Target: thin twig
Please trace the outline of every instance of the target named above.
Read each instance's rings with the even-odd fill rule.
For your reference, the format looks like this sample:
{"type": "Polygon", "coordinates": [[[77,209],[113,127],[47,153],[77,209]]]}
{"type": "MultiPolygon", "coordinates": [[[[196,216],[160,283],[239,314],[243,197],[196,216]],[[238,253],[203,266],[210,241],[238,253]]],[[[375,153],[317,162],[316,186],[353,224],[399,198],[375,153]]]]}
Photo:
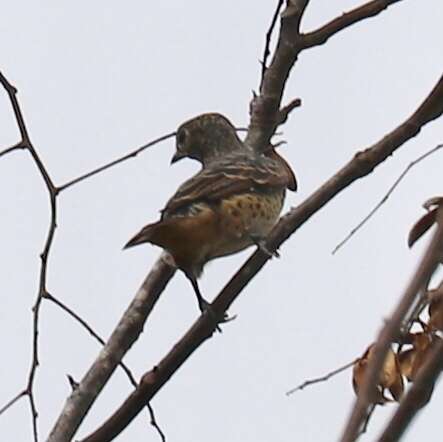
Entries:
{"type": "MultiPolygon", "coordinates": [[[[174,133],[165,135],[110,163],[71,181],[60,187],[55,186],[47,170],[31,142],[16,95],[18,90],[4,76],[0,71],[0,82],[8,94],[22,139],[13,146],[0,151],[0,157],[15,150],[24,149],[30,153],[46,185],[50,199],[50,223],[43,251],[40,256],[41,263],[38,294],[33,309],[33,330],[31,366],[28,377],[26,389],[19,393],[0,410],[0,415],[12,406],[22,397],[28,396],[32,419],[33,435],[34,441],[38,442],[38,430],[37,425],[38,413],[34,395],[34,383],[39,361],[39,323],[40,309],[43,299],[49,299],[69,314],[88,330],[101,344],[105,345],[104,341],[82,318],[47,291],[46,285],[47,263],[57,224],[57,196],[60,191],[127,159],[135,156],[145,149],[176,134],[174,133]]],[[[151,405],[147,403],[151,424],[157,431],[163,441],[165,441],[165,436],[156,421],[155,415],[151,405]]],[[[121,367],[125,372],[133,386],[137,387],[137,382],[129,369],[124,363],[120,362],[121,367]]]]}
{"type": "Polygon", "coordinates": [[[176,132],[172,132],[161,136],[143,145],[123,156],[116,159],[80,176],[69,181],[62,185],[58,186],[58,191],[60,192],[74,185],[108,169],[129,159],[135,157],[142,152],[148,148],[163,141],[175,136],[176,132]]]}
{"type": "Polygon", "coordinates": [[[29,401],[32,417],[33,437],[35,442],[38,442],[38,430],[37,425],[38,413],[34,395],[34,383],[37,370],[39,363],[39,318],[41,302],[46,292],[46,285],[47,263],[56,228],[56,215],[57,211],[56,198],[57,193],[56,188],[46,168],[40,158],[30,139],[19,103],[17,97],[17,89],[8,81],[4,75],[0,72],[0,82],[6,91],[13,109],[17,125],[19,129],[21,138],[20,142],[15,145],[16,148],[26,149],[32,157],[45,183],[49,195],[50,203],[50,222],[43,250],[40,256],[41,260],[38,294],[32,310],[33,314],[32,327],[33,333],[31,367],[28,376],[26,391],[29,401]]]}
{"type": "MultiPolygon", "coordinates": [[[[46,293],[44,298],[52,302],[69,315],[88,331],[90,335],[94,337],[100,344],[105,345],[106,343],[102,337],[81,317],[74,311],[69,307],[61,301],[49,293],[46,293]]],[[[156,429],[162,441],[163,442],[167,441],[165,435],[158,424],[155,415],[154,411],[150,403],[147,403],[147,408],[149,412],[150,418],[150,424],[156,429]]],[[[134,376],[128,366],[121,360],[118,365],[120,366],[127,376],[131,384],[136,388],[138,384],[134,376]]],[[[78,383],[76,383],[77,387],[78,389],[78,383]]],[[[0,412],[1,415],[1,409],[0,412]]]]}
{"type": "Polygon", "coordinates": [[[359,436],[363,435],[366,432],[370,421],[376,408],[377,404],[371,404],[369,407],[368,412],[366,418],[358,435],[359,436]]]}
{"type": "MultiPolygon", "coordinates": [[[[44,298],[58,306],[61,310],[65,311],[68,315],[75,319],[80,325],[88,331],[90,335],[96,339],[100,344],[105,345],[106,343],[104,339],[99,335],[95,331],[87,322],[74,311],[69,307],[50,293],[46,293],[44,298]]],[[[120,366],[127,376],[131,384],[135,387],[137,386],[137,382],[131,371],[124,362],[120,361],[118,365],[120,366]]]]}
{"type": "Polygon", "coordinates": [[[287,397],[288,396],[309,386],[315,384],[327,381],[331,378],[344,371],[351,367],[361,359],[357,358],[352,361],[320,377],[307,380],[295,387],[286,392],[287,397]]]}
{"type": "Polygon", "coordinates": [[[20,399],[23,397],[28,395],[28,391],[27,390],[23,390],[16,395],[10,400],[2,407],[0,409],[0,415],[2,415],[4,413],[11,407],[20,399]]]}
{"type": "Polygon", "coordinates": [[[374,207],[363,219],[359,224],[353,228],[347,236],[339,243],[335,247],[332,252],[333,255],[357,232],[363,227],[366,223],[389,198],[396,188],[411,169],[426,158],[440,149],[443,148],[443,144],[440,144],[428,151],[411,162],[407,166],[382,198],[374,207]]]}
{"type": "Polygon", "coordinates": [[[316,30],[301,35],[301,42],[302,50],[324,44],[331,37],[348,27],[361,21],[379,14],[381,12],[389,6],[403,0],[372,0],[334,19],[316,30]]]}
{"type": "Polygon", "coordinates": [[[4,149],[5,150],[0,151],[0,157],[1,157],[11,152],[18,150],[22,150],[26,149],[26,145],[22,144],[24,143],[20,141],[14,145],[4,149]]]}
{"type": "MultiPolygon", "coordinates": [[[[89,178],[106,170],[127,160],[135,157],[146,149],[175,136],[176,132],[174,131],[161,136],[145,144],[123,156],[116,159],[91,171],[81,175],[57,187],[59,193],[60,192],[76,184],[89,178]]],[[[241,132],[246,132],[248,128],[242,128],[240,127],[235,130],[241,132]]]]}
{"type": "Polygon", "coordinates": [[[283,0],[278,0],[278,3],[272,18],[270,26],[266,33],[265,42],[265,46],[263,55],[263,59],[261,63],[262,68],[261,69],[261,77],[259,90],[261,90],[265,73],[267,68],[267,60],[270,54],[271,54],[270,49],[270,45],[273,32],[281,9],[283,5],[283,0]]]}

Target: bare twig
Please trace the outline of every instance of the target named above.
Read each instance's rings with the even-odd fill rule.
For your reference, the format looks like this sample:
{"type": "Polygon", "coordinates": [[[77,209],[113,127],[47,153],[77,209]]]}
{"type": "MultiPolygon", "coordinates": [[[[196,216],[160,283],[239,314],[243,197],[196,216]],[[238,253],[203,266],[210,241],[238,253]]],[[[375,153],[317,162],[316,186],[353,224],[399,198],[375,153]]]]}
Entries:
{"type": "Polygon", "coordinates": [[[284,124],[287,120],[289,115],[295,108],[300,107],[302,103],[300,98],[297,98],[292,100],[286,105],[280,109],[278,117],[278,125],[284,124]]]}
{"type": "Polygon", "coordinates": [[[374,0],[366,3],[361,6],[341,15],[318,29],[314,31],[307,33],[301,35],[301,50],[324,44],[331,37],[346,28],[358,22],[377,15],[389,6],[403,0],[374,0]]]}
{"type": "MultiPolygon", "coordinates": [[[[32,309],[33,313],[33,335],[31,368],[29,372],[26,391],[29,401],[32,417],[33,436],[35,442],[38,442],[38,433],[37,422],[38,414],[34,394],[34,384],[37,368],[39,364],[39,343],[38,339],[39,331],[39,317],[41,302],[46,292],[46,281],[47,263],[56,228],[56,209],[57,211],[56,198],[57,190],[48,172],[31,142],[17,97],[17,89],[8,81],[4,75],[0,72],[0,82],[6,91],[13,109],[17,125],[20,132],[21,140],[13,148],[20,149],[26,149],[31,155],[45,183],[49,195],[50,203],[50,223],[43,251],[40,256],[41,262],[39,281],[39,288],[35,303],[32,309]]],[[[9,152],[12,148],[8,148],[9,152]]]]}
{"type": "MultiPolygon", "coordinates": [[[[296,230],[340,192],[356,180],[368,174],[409,139],[418,134],[422,126],[441,115],[443,111],[443,76],[428,96],[411,117],[375,144],[362,152],[357,153],[353,159],[328,180],[312,195],[282,218],[269,236],[266,247],[271,252],[279,248],[296,230]]],[[[212,334],[211,322],[204,314],[154,369],[144,375],[136,391],[132,393],[115,413],[100,427],[84,440],[84,442],[98,441],[103,442],[109,441],[123,430],[141,410],[145,403],[149,401],[197,348],[212,334]]],[[[222,316],[239,294],[270,258],[268,254],[259,249],[248,259],[216,298],[211,307],[218,317],[222,316]]]]}
{"type": "Polygon", "coordinates": [[[443,144],[440,144],[428,151],[411,162],[407,166],[382,198],[374,207],[363,219],[358,225],[354,227],[346,237],[333,249],[332,254],[335,254],[354,234],[360,230],[360,229],[377,211],[388,199],[409,171],[416,165],[425,159],[429,156],[442,148],[443,148],[443,144]]]}
{"type": "Polygon", "coordinates": [[[118,158],[95,169],[80,176],[69,181],[62,185],[58,186],[58,191],[60,192],[74,185],[108,169],[129,159],[135,157],[142,152],[148,148],[163,141],[175,136],[176,132],[171,132],[155,139],[121,157],[118,158]]]}
{"type": "Polygon", "coordinates": [[[17,394],[2,407],[0,409],[0,415],[2,415],[4,413],[11,407],[20,399],[28,395],[28,391],[27,390],[23,390],[17,394]]]}
{"type": "Polygon", "coordinates": [[[267,60],[270,54],[271,54],[270,49],[270,45],[273,32],[281,9],[283,5],[283,0],[278,0],[277,6],[273,15],[270,26],[266,34],[265,41],[265,46],[263,55],[263,59],[261,63],[262,68],[261,72],[260,89],[261,89],[265,72],[267,68],[267,60]]]}
{"type": "Polygon", "coordinates": [[[327,381],[331,378],[344,371],[351,367],[361,359],[357,358],[352,361],[330,372],[325,375],[315,378],[307,380],[295,387],[287,391],[286,394],[288,396],[298,391],[302,390],[311,385],[327,381]]]}
{"type": "MultiPolygon", "coordinates": [[[[100,344],[105,345],[106,343],[103,338],[101,338],[89,324],[73,310],[61,301],[52,295],[46,292],[44,298],[50,301],[56,305],[62,310],[77,321],[80,325],[88,331],[90,335],[96,339],[100,344]]],[[[137,383],[130,369],[121,361],[117,364],[120,366],[127,376],[132,385],[136,388],[137,383]]]]}
{"type": "MultiPolygon", "coordinates": [[[[103,338],[95,332],[93,328],[81,317],[74,311],[69,307],[61,301],[52,295],[47,292],[44,298],[52,302],[82,325],[101,345],[107,345],[103,338]]],[[[154,411],[151,405],[148,402],[147,407],[149,412],[150,418],[150,423],[156,430],[161,438],[162,442],[165,442],[166,439],[164,434],[157,422],[154,411]]],[[[136,380],[128,366],[121,360],[118,365],[120,366],[127,376],[131,384],[136,388],[138,384],[136,380]]],[[[73,385],[73,381],[72,377],[67,376],[70,381],[71,385],[73,385]]],[[[79,383],[75,382],[75,389],[72,390],[78,389],[79,383]]]]}
{"type": "MultiPolygon", "coordinates": [[[[52,301],[82,324],[89,332],[93,336],[104,345],[105,343],[84,320],[55,297],[48,293],[46,286],[47,263],[57,224],[57,196],[60,191],[127,159],[135,156],[145,149],[157,143],[173,136],[175,133],[165,135],[156,139],[121,158],[73,180],[60,187],[55,186],[47,170],[30,140],[23,117],[19,103],[16,96],[17,92],[16,88],[10,84],[4,75],[0,71],[0,82],[8,94],[14,113],[21,137],[20,142],[0,152],[0,156],[21,149],[27,150],[31,155],[45,183],[49,194],[51,211],[50,224],[43,251],[40,256],[41,260],[39,290],[33,309],[33,331],[31,367],[29,372],[26,389],[19,393],[0,410],[0,414],[7,410],[23,396],[28,396],[31,411],[34,441],[38,442],[38,434],[37,423],[38,413],[34,395],[34,385],[37,368],[39,364],[39,323],[40,307],[44,298],[52,301]]],[[[155,418],[154,412],[151,406],[147,404],[149,411],[151,424],[155,427],[163,442],[165,437],[155,418]]],[[[135,388],[137,383],[129,369],[121,361],[120,364],[135,388]]],[[[165,273],[164,278],[173,271],[170,265],[165,264],[165,273]]],[[[152,297],[145,305],[153,307],[155,301],[152,297]]],[[[162,282],[161,278],[153,286],[154,290],[162,282]]],[[[166,263],[167,257],[160,262],[166,263]]]]}
{"type": "MultiPolygon", "coordinates": [[[[5,150],[0,151],[0,157],[1,157],[11,152],[19,150],[23,150],[26,149],[26,145],[21,141],[18,143],[17,143],[14,145],[4,149],[5,150]]],[[[0,74],[1,76],[1,72],[0,74]]]]}
{"type": "MultiPolygon", "coordinates": [[[[176,132],[174,131],[161,136],[120,157],[95,169],[91,171],[81,175],[57,187],[59,193],[60,192],[74,185],[87,179],[123,162],[127,160],[135,157],[146,149],[175,136],[176,132]]],[[[239,127],[241,128],[236,128],[236,131],[242,132],[246,132],[248,128],[243,128],[239,127]]]]}
{"type": "Polygon", "coordinates": [[[371,404],[369,407],[368,412],[366,418],[358,435],[358,437],[362,435],[366,432],[370,421],[376,408],[377,404],[371,404]]]}
{"type": "Polygon", "coordinates": [[[439,221],[438,228],[430,244],[413,277],[393,314],[381,331],[375,344],[373,357],[369,362],[364,381],[359,392],[358,397],[341,439],[342,442],[351,442],[355,441],[368,412],[368,407],[371,406],[374,389],[387,352],[392,342],[396,340],[400,333],[400,328],[406,315],[411,308],[415,300],[420,289],[426,286],[437,265],[443,246],[443,209],[439,209],[438,217],[439,221]]]}

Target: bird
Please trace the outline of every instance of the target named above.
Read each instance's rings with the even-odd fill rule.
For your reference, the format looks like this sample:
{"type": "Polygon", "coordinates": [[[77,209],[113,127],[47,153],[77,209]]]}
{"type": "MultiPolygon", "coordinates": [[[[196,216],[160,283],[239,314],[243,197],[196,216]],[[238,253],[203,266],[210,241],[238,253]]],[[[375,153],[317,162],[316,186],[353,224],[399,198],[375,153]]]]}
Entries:
{"type": "Polygon", "coordinates": [[[200,276],[206,263],[216,258],[233,254],[255,244],[267,253],[264,240],[278,219],[284,203],[286,189],[296,191],[297,181],[290,166],[271,145],[262,153],[258,153],[241,141],[233,124],[220,113],[205,113],[183,123],[176,131],[176,149],[170,164],[187,157],[201,162],[201,170],[180,186],[161,211],[160,220],[145,226],[126,243],[124,249],[145,243],[160,246],[172,256],[177,266],[192,284],[201,312],[207,311],[209,304],[202,295],[197,280],[200,276]]]}

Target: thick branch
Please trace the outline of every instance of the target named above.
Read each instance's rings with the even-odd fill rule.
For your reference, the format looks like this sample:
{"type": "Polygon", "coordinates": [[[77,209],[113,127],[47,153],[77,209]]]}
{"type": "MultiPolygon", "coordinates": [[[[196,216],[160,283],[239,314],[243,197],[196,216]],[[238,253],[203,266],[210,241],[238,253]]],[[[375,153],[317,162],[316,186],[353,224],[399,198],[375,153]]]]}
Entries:
{"type": "Polygon", "coordinates": [[[245,142],[258,151],[265,149],[276,129],[282,120],[280,108],[286,82],[300,52],[307,48],[325,43],[331,36],[361,20],[377,15],[390,5],[401,0],[373,0],[337,18],[315,31],[306,34],[300,33],[300,24],[304,12],[308,5],[309,0],[287,0],[285,9],[281,15],[281,25],[276,50],[268,68],[263,68],[262,77],[259,95],[254,96],[250,106],[250,123],[248,133],[245,142]]]}
{"type": "Polygon", "coordinates": [[[153,308],[164,288],[174,274],[175,270],[168,255],[164,253],[152,268],[135,297],[120,320],[118,325],[101,351],[98,357],[83,378],[76,389],[69,397],[48,438],[48,442],[67,442],[71,440],[86,414],[125,354],[136,340],[142,331],[147,317],[153,308]]]}
{"type": "MultiPolygon", "coordinates": [[[[403,143],[417,134],[423,125],[443,114],[443,76],[427,98],[412,116],[397,128],[378,142],[364,151],[359,153],[304,202],[281,219],[268,238],[267,247],[270,251],[276,250],[281,244],[315,213],[328,203],[331,199],[356,180],[368,174],[378,165],[395,152],[403,143]]],[[[101,441],[109,441],[123,430],[142,408],[159,390],[191,354],[210,336],[212,331],[210,318],[202,316],[154,369],[144,375],[139,386],[113,415],[97,430],[84,440],[84,442],[101,441]]],[[[270,256],[259,249],[250,257],[224,288],[212,304],[212,308],[217,315],[222,316],[243,289],[267,262],[270,256]]]]}
{"type": "Polygon", "coordinates": [[[260,90],[260,94],[254,97],[250,106],[250,123],[245,141],[249,145],[257,151],[261,151],[268,146],[271,138],[281,120],[279,111],[286,81],[300,51],[299,42],[299,28],[301,19],[309,1],[307,0],[287,0],[287,5],[281,15],[281,25],[276,50],[269,66],[263,73],[260,90]]]}

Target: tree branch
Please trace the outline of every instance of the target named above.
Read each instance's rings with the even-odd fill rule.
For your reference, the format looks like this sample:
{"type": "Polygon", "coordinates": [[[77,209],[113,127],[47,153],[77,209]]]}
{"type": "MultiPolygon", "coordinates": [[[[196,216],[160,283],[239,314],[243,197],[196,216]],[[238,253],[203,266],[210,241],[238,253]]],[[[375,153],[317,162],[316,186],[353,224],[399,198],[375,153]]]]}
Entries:
{"type": "Polygon", "coordinates": [[[272,18],[270,26],[266,34],[265,41],[265,46],[263,55],[263,59],[261,63],[262,67],[260,85],[260,89],[261,89],[265,72],[267,68],[267,60],[270,54],[271,54],[270,49],[270,45],[273,31],[275,27],[278,17],[280,11],[284,0],[278,0],[277,5],[272,18]]]}
{"type": "MultiPolygon", "coordinates": [[[[334,197],[353,182],[369,173],[391,155],[406,141],[418,134],[423,125],[443,114],[443,76],[437,84],[428,96],[411,117],[375,144],[362,152],[357,153],[354,158],[301,204],[283,217],[268,237],[266,247],[270,252],[274,251],[314,214],[330,201],[334,197]]],[[[212,333],[212,320],[204,315],[198,319],[186,334],[162,360],[155,368],[144,375],[138,388],[132,393],[115,413],[100,427],[82,442],[98,441],[105,442],[110,440],[122,431],[141,409],[152,398],[183,363],[212,333]]],[[[261,250],[257,250],[244,264],[223,289],[212,304],[212,309],[218,317],[222,316],[243,289],[271,257],[261,250]]]]}
{"type": "Polygon", "coordinates": [[[279,111],[286,81],[300,51],[299,40],[300,35],[299,30],[301,20],[309,0],[286,0],[286,6],[281,15],[281,25],[276,49],[270,65],[263,73],[259,95],[255,95],[250,104],[250,122],[245,142],[247,144],[257,151],[263,151],[269,144],[270,140],[281,120],[281,116],[279,111]]]}
{"type": "Polygon", "coordinates": [[[41,303],[44,296],[47,291],[46,287],[47,281],[47,263],[57,224],[56,225],[57,207],[56,200],[57,190],[47,170],[31,142],[17,97],[17,89],[8,81],[4,75],[0,71],[0,83],[4,88],[8,95],[20,133],[21,139],[17,144],[3,151],[2,155],[16,149],[24,149],[28,151],[32,157],[45,183],[49,195],[50,203],[50,222],[43,250],[40,256],[41,262],[39,280],[39,288],[35,303],[32,309],[33,315],[33,324],[32,328],[33,332],[32,349],[31,367],[29,371],[27,385],[25,390],[28,397],[32,417],[33,437],[35,442],[38,442],[38,433],[37,422],[38,414],[34,394],[34,383],[37,370],[39,363],[39,343],[38,339],[39,331],[39,316],[41,303]]]}
{"type": "Polygon", "coordinates": [[[260,94],[254,96],[250,105],[250,123],[248,133],[245,142],[258,151],[263,151],[269,144],[271,138],[282,119],[279,111],[286,82],[300,52],[307,48],[325,43],[331,36],[359,21],[377,15],[390,5],[402,0],[373,0],[337,18],[315,31],[305,34],[300,32],[300,23],[310,0],[286,0],[286,7],[281,15],[281,25],[276,49],[269,67],[263,70],[260,88],[260,94]]]}
{"type": "Polygon", "coordinates": [[[69,181],[62,185],[58,186],[58,191],[60,192],[78,183],[87,179],[112,167],[131,158],[133,158],[148,148],[165,140],[174,137],[176,133],[172,132],[159,137],[136,149],[123,156],[118,158],[95,169],[80,176],[69,181]]]}
{"type": "Polygon", "coordinates": [[[316,378],[308,379],[303,382],[295,387],[287,391],[285,395],[289,396],[299,391],[303,390],[307,387],[316,384],[328,381],[330,379],[340,373],[355,365],[360,359],[360,357],[350,362],[346,363],[346,364],[327,373],[326,374],[316,378]]]}
{"type": "Polygon", "coordinates": [[[378,378],[384,362],[386,354],[392,342],[396,340],[400,334],[400,329],[405,317],[413,305],[419,291],[424,287],[426,287],[438,263],[443,247],[443,209],[439,209],[438,220],[438,228],[432,240],[413,277],[393,314],[381,331],[374,346],[374,353],[368,365],[364,381],[341,439],[342,442],[351,442],[355,441],[359,434],[360,429],[364,422],[371,404],[372,404],[378,378]]]}
{"type": "MultiPolygon", "coordinates": [[[[102,345],[106,345],[104,340],[86,321],[73,310],[61,301],[52,295],[48,293],[47,293],[44,298],[52,302],[76,321],[85,329],[89,332],[89,334],[93,337],[102,345]]],[[[154,411],[151,405],[148,402],[147,407],[149,413],[151,425],[155,428],[161,438],[162,442],[166,441],[165,435],[158,424],[156,420],[154,411]]],[[[126,364],[121,360],[118,364],[125,373],[133,387],[137,387],[137,383],[132,372],[126,364]]],[[[76,388],[78,388],[78,383],[76,383],[76,388]]],[[[1,415],[2,410],[0,410],[1,415]]]]}
{"type": "Polygon", "coordinates": [[[131,303],[122,317],[108,341],[101,350],[97,358],[77,387],[68,398],[48,438],[48,442],[57,442],[70,441],[90,408],[123,357],[141,333],[146,319],[156,303],[161,293],[175,272],[170,256],[163,253],[151,270],[131,303]]]}
{"type": "Polygon", "coordinates": [[[316,30],[311,32],[302,34],[301,37],[301,44],[302,50],[326,43],[328,39],[344,29],[358,22],[377,15],[391,5],[403,0],[373,0],[338,17],[316,30]]]}
{"type": "MultiPolygon", "coordinates": [[[[258,151],[266,147],[279,122],[281,99],[286,81],[301,49],[299,27],[303,13],[308,3],[308,0],[287,0],[285,9],[282,15],[280,32],[276,50],[270,65],[265,74],[259,96],[255,97],[251,104],[251,119],[246,142],[258,151]]],[[[270,243],[277,247],[304,222],[337,194],[355,180],[369,173],[405,141],[419,132],[421,125],[433,118],[426,115],[427,120],[420,124],[419,120],[412,118],[367,151],[361,153],[299,207],[295,209],[280,222],[270,239],[270,243]]],[[[98,359],[83,380],[83,398],[71,394],[50,436],[51,441],[60,441],[67,440],[74,434],[85,414],[117,364],[119,360],[136,339],[139,331],[129,338],[130,344],[126,346],[127,338],[124,331],[117,337],[113,334],[108,341],[107,348],[116,350],[116,353],[103,351],[98,359]],[[106,379],[101,377],[99,367],[110,362],[112,367],[106,374],[106,379]],[[80,406],[73,415],[71,411],[73,406],[80,406]],[[95,389],[95,379],[98,379],[99,390],[95,389]],[[119,348],[119,340],[124,341],[124,345],[119,348]],[[92,396],[85,400],[86,395],[92,396]]],[[[247,262],[225,288],[212,307],[221,311],[227,308],[241,290],[266,262],[268,257],[257,251],[247,262]]],[[[157,275],[152,280],[153,285],[157,279],[165,280],[163,288],[171,276],[168,268],[157,262],[157,275]]],[[[134,320],[132,330],[141,330],[149,312],[144,315],[138,315],[134,320]]],[[[151,294],[146,290],[144,302],[149,302],[151,294]]],[[[125,313],[125,317],[131,317],[132,304],[125,313]]],[[[162,386],[155,384],[154,393],[162,386]]],[[[205,340],[206,329],[201,342],[205,340]]],[[[164,370],[171,368],[168,364],[164,370]]],[[[122,318],[121,323],[127,323],[122,318]]]]}
{"type": "Polygon", "coordinates": [[[5,148],[4,150],[0,151],[0,157],[1,157],[9,153],[17,150],[21,150],[26,149],[26,145],[21,141],[20,142],[15,144],[15,145],[8,147],[10,148],[5,148]]]}

